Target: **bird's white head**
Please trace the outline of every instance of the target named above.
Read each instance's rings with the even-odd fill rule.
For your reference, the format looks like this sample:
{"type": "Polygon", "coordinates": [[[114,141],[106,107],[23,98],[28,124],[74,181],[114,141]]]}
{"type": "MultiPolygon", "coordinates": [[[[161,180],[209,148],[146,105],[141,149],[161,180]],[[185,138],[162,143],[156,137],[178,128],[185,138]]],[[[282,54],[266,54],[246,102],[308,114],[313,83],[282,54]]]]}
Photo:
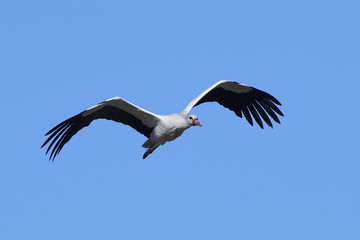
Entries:
{"type": "Polygon", "coordinates": [[[194,115],[190,115],[188,118],[188,121],[191,126],[200,126],[201,128],[202,124],[198,121],[198,117],[194,115]]]}

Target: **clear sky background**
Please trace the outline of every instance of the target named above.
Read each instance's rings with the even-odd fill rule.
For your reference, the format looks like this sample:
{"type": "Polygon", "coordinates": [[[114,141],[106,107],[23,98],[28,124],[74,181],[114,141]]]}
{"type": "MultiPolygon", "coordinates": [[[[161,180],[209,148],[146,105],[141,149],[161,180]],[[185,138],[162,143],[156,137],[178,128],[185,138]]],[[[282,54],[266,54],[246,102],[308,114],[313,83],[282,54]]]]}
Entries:
{"type": "Polygon", "coordinates": [[[2,1],[0,5],[1,154],[0,169],[0,239],[274,239],[278,240],[331,239],[360,239],[359,144],[360,22],[358,1],[68,1],[36,1],[2,1]],[[178,139],[159,148],[145,160],[141,158],[145,150],[141,146],[147,138],[127,126],[106,120],[96,121],[73,137],[52,164],[40,147],[45,140],[44,134],[58,123],[108,98],[120,96],[158,115],[179,112],[198,94],[220,79],[234,80],[269,92],[282,102],[285,116],[274,128],[251,126],[231,112],[214,103],[204,104],[192,110],[204,126],[190,129],[178,139]]]}

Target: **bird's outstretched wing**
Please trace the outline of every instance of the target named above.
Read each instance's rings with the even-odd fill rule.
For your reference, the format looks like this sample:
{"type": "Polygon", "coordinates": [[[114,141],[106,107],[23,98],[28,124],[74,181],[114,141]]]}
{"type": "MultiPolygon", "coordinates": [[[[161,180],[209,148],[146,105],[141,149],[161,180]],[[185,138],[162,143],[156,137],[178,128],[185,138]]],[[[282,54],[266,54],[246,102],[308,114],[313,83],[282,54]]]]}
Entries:
{"type": "Polygon", "coordinates": [[[78,131],[87,126],[94,120],[99,119],[106,119],[111,120],[128,125],[147,137],[149,138],[152,131],[159,120],[159,116],[143,109],[119,97],[115,97],[100,103],[68,119],[59,124],[49,131],[46,135],[51,134],[41,147],[41,148],[51,141],[46,152],[46,154],[52,149],[49,161],[53,160],[59,153],[63,147],[78,131]]]}
{"type": "Polygon", "coordinates": [[[206,102],[218,102],[218,103],[234,112],[237,116],[241,117],[244,115],[248,122],[253,125],[252,116],[261,128],[263,128],[263,124],[261,118],[272,128],[272,123],[269,116],[278,123],[280,123],[280,121],[276,114],[283,116],[283,114],[276,105],[281,105],[281,103],[273,96],[265,92],[249,86],[232,81],[225,80],[221,80],[203,92],[189,103],[182,113],[187,115],[192,108],[206,102]]]}

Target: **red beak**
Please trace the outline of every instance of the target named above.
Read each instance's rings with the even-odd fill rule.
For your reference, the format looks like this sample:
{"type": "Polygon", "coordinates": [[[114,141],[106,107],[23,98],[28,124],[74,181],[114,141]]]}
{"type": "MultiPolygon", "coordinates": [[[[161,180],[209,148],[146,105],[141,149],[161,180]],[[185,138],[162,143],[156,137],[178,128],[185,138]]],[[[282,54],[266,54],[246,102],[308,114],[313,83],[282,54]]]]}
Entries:
{"type": "Polygon", "coordinates": [[[194,119],[193,122],[193,126],[200,126],[201,128],[202,124],[197,120],[199,119],[194,119]]]}

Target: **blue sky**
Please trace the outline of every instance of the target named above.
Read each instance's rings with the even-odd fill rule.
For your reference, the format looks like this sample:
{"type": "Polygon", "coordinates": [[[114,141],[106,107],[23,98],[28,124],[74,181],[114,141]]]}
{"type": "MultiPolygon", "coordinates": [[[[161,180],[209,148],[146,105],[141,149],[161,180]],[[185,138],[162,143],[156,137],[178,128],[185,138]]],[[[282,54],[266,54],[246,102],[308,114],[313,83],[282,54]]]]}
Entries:
{"type": "Polygon", "coordinates": [[[0,75],[1,83],[0,93],[2,113],[1,123],[0,200],[0,239],[285,239],[360,239],[359,144],[359,128],[358,94],[360,71],[360,22],[358,1],[250,1],[38,1],[3,1],[0,5],[0,75]],[[43,135],[58,123],[108,98],[120,96],[150,111],[160,114],[179,112],[196,96],[221,78],[234,80],[269,92],[282,102],[285,116],[273,129],[252,127],[244,120],[216,104],[204,104],[192,110],[205,127],[190,129],[180,138],[158,149],[144,161],[142,157],[145,150],[141,146],[146,138],[127,126],[104,120],[96,121],[73,137],[52,164],[40,146],[46,139],[43,135]]]}

